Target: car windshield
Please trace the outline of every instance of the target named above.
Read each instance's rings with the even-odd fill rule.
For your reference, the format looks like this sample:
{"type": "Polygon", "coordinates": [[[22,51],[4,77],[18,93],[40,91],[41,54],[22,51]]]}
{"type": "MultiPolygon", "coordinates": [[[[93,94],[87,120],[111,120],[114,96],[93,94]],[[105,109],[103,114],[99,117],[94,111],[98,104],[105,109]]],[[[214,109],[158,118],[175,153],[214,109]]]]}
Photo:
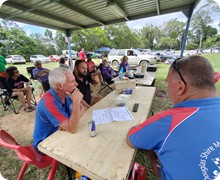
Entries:
{"type": "Polygon", "coordinates": [[[59,58],[59,56],[57,55],[53,55],[54,58],[59,58]]]}
{"type": "Polygon", "coordinates": [[[47,58],[43,55],[37,55],[38,58],[47,58]]]}
{"type": "Polygon", "coordinates": [[[141,53],[140,51],[134,49],[134,52],[138,55],[142,54],[141,53]]]}
{"type": "Polygon", "coordinates": [[[16,55],[12,57],[18,58],[22,58],[21,57],[20,55],[16,55]]]}

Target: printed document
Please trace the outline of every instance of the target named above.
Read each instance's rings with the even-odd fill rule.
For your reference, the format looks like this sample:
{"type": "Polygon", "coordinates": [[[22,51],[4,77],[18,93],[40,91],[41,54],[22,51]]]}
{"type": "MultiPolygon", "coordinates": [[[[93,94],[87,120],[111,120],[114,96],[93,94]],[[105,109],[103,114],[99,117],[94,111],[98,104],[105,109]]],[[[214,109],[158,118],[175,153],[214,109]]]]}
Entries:
{"type": "Polygon", "coordinates": [[[125,121],[132,120],[134,119],[132,115],[126,106],[122,107],[112,108],[108,108],[99,110],[94,110],[93,113],[93,120],[94,120],[96,124],[100,124],[109,123],[113,121],[125,121]]]}

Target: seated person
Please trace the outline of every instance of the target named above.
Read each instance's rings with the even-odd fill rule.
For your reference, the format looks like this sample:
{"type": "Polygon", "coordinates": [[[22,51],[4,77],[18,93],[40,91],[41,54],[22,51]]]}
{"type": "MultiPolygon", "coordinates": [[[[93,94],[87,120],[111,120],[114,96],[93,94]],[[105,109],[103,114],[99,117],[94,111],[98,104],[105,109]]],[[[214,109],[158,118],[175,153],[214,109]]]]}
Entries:
{"type": "Polygon", "coordinates": [[[103,75],[104,80],[109,84],[115,83],[111,80],[115,77],[119,75],[114,71],[115,70],[111,67],[110,67],[106,59],[105,58],[102,62],[101,66],[100,64],[100,69],[103,75]]]}
{"type": "Polygon", "coordinates": [[[45,93],[38,104],[36,111],[35,124],[33,138],[34,138],[33,143],[33,147],[37,150],[35,151],[40,152],[37,147],[39,143],[45,139],[50,135],[59,129],[62,130],[67,131],[71,133],[76,133],[80,120],[80,119],[83,114],[85,110],[81,103],[83,95],[80,92],[76,87],[78,85],[70,69],[58,67],[52,70],[49,75],[49,81],[51,89],[45,93]]]}
{"type": "Polygon", "coordinates": [[[100,97],[92,97],[91,92],[90,83],[92,83],[92,80],[89,75],[88,77],[87,69],[87,65],[85,61],[83,60],[77,60],[75,63],[74,71],[73,73],[75,77],[76,81],[78,84],[77,88],[78,88],[83,95],[83,99],[82,103],[86,108],[90,108],[90,106],[91,106],[97,102],[102,98],[100,97]]]}
{"type": "Polygon", "coordinates": [[[155,160],[155,165],[159,165],[159,173],[162,177],[158,179],[188,180],[219,179],[219,167],[220,145],[219,141],[220,137],[219,129],[220,125],[220,97],[219,97],[213,80],[214,78],[214,71],[210,62],[205,58],[201,56],[190,56],[188,57],[174,61],[170,68],[166,79],[168,86],[168,93],[172,102],[174,103],[174,107],[170,110],[166,110],[151,117],[144,122],[130,129],[127,138],[127,144],[133,148],[151,150],[155,152],[159,159],[155,160]]]}
{"type": "Polygon", "coordinates": [[[66,58],[65,57],[61,57],[59,63],[59,67],[69,68],[69,67],[66,63],[66,58]]]}
{"type": "Polygon", "coordinates": [[[33,69],[33,76],[38,79],[41,83],[43,87],[44,91],[45,92],[49,90],[50,89],[49,80],[48,82],[48,77],[50,70],[42,67],[42,63],[39,61],[35,61],[34,66],[35,64],[35,69],[33,69]]]}
{"type": "Polygon", "coordinates": [[[127,56],[123,56],[121,60],[121,63],[119,67],[119,72],[126,73],[124,72],[130,71],[130,67],[128,63],[128,57],[127,56]]]}
{"type": "Polygon", "coordinates": [[[36,108],[32,106],[31,105],[31,96],[32,90],[31,81],[21,74],[19,74],[17,67],[13,66],[9,66],[6,70],[8,77],[6,81],[7,88],[11,96],[18,96],[18,98],[21,104],[24,111],[29,112],[33,111],[36,108]],[[25,98],[27,101],[27,105],[26,107],[26,103],[25,98]],[[26,87],[25,88],[24,83],[26,83],[26,87]],[[25,97],[26,95],[26,99],[25,97]]]}
{"type": "Polygon", "coordinates": [[[100,84],[101,82],[101,73],[95,69],[97,68],[95,64],[92,60],[92,58],[91,54],[88,54],[87,57],[87,61],[86,61],[88,73],[88,76],[91,76],[93,86],[94,84],[95,86],[100,84]]]}

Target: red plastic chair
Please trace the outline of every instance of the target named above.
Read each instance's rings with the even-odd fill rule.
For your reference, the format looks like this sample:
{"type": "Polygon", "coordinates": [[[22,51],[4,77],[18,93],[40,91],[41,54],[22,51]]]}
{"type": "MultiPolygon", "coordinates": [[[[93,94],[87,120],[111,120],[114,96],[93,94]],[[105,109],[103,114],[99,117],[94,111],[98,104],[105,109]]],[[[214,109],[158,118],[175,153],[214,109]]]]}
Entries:
{"type": "Polygon", "coordinates": [[[59,163],[57,161],[50,157],[45,155],[46,156],[41,155],[38,153],[37,153],[32,144],[26,147],[21,146],[17,143],[13,137],[6,132],[4,130],[0,129],[0,145],[4,147],[9,149],[13,149],[17,155],[19,159],[23,161],[23,165],[18,177],[17,180],[21,180],[29,164],[34,165],[39,168],[45,168],[51,165],[52,165],[51,169],[48,176],[48,180],[53,180],[59,163]]]}
{"type": "Polygon", "coordinates": [[[215,72],[214,75],[214,82],[217,83],[219,81],[220,77],[220,72],[215,72]]]}

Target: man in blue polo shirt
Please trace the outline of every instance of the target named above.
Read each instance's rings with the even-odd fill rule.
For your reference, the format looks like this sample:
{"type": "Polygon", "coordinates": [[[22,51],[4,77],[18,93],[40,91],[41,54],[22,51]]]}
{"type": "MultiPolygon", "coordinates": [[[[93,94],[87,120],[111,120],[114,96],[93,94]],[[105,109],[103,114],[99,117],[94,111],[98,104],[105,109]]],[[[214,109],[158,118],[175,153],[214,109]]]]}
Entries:
{"type": "Polygon", "coordinates": [[[167,77],[168,89],[168,93],[172,101],[175,105],[172,109],[161,112],[151,117],[141,124],[129,130],[127,138],[127,144],[132,147],[139,149],[152,150],[156,153],[160,163],[160,174],[162,179],[187,180],[208,179],[214,179],[218,177],[220,173],[220,133],[219,129],[220,125],[220,98],[217,94],[214,82],[214,72],[212,66],[206,58],[199,56],[192,56],[186,58],[174,61],[169,70],[167,77]]]}
{"type": "Polygon", "coordinates": [[[59,67],[51,71],[49,75],[49,81],[51,89],[44,94],[39,103],[36,110],[35,126],[33,135],[34,139],[33,144],[34,148],[39,152],[37,146],[40,142],[59,129],[67,131],[71,133],[75,133],[79,124],[80,118],[83,114],[85,110],[81,103],[83,96],[80,91],[76,88],[78,84],[76,82],[71,70],[66,68],[59,67]]]}

